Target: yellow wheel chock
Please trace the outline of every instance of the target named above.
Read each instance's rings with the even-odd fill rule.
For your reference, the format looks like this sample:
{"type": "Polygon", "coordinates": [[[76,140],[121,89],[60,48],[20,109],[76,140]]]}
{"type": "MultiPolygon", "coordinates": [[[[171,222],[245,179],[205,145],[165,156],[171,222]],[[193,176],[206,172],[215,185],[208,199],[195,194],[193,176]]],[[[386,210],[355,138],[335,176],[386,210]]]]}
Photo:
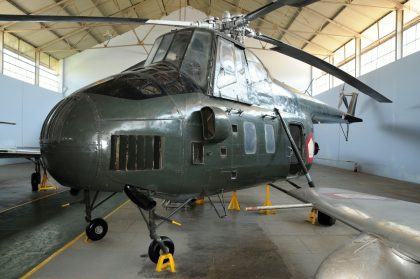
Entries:
{"type": "Polygon", "coordinates": [[[318,210],[316,208],[312,208],[309,213],[308,216],[307,221],[314,225],[315,224],[317,220],[318,210]]]}
{"type": "MultiPolygon", "coordinates": [[[[266,192],[266,196],[265,201],[263,205],[264,206],[272,206],[272,205],[270,197],[270,186],[268,185],[266,185],[265,192],[266,192]]],[[[260,210],[259,213],[262,214],[269,215],[276,214],[276,210],[272,210],[273,209],[269,210],[260,210]]]]}
{"type": "Polygon", "coordinates": [[[41,182],[38,186],[38,191],[55,190],[59,189],[58,188],[58,187],[49,182],[49,180],[46,172],[45,170],[41,181],[41,182]]]}
{"type": "Polygon", "coordinates": [[[176,272],[175,267],[175,263],[173,257],[174,256],[170,253],[166,253],[168,254],[163,254],[159,256],[158,262],[156,266],[156,272],[161,272],[161,271],[166,269],[169,268],[169,271],[173,273],[176,272]],[[164,261],[167,260],[166,262],[164,261]]]}
{"type": "Polygon", "coordinates": [[[228,210],[235,210],[240,211],[240,209],[239,200],[238,202],[236,191],[233,191],[233,194],[230,202],[228,208],[228,210]]]}
{"type": "Polygon", "coordinates": [[[197,197],[196,201],[195,199],[195,204],[198,205],[204,205],[205,202],[204,197],[200,196],[201,197],[197,197]]]}

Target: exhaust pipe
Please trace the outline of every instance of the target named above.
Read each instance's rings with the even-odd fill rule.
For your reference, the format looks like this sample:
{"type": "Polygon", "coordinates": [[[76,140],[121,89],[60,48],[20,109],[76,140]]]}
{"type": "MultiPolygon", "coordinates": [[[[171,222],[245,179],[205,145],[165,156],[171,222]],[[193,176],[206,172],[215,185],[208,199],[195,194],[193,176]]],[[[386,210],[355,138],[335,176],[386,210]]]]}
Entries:
{"type": "Polygon", "coordinates": [[[124,192],[132,202],[142,209],[148,211],[152,210],[156,205],[156,201],[155,201],[149,197],[140,192],[134,187],[127,185],[124,188],[124,192]]]}

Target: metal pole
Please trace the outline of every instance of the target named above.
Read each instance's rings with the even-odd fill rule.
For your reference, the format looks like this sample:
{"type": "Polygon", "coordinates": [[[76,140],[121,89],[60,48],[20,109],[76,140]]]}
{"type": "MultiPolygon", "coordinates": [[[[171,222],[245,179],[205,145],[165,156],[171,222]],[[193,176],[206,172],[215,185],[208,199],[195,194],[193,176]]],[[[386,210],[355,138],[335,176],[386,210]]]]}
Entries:
{"type": "Polygon", "coordinates": [[[315,187],[315,185],[310,176],[305,164],[299,151],[295,143],[288,127],[277,108],[273,108],[275,113],[278,117],[287,136],[291,144],[294,153],[301,167],[308,182],[309,187],[315,187]]]}
{"type": "Polygon", "coordinates": [[[313,207],[313,204],[311,203],[307,203],[303,204],[297,204],[281,205],[263,206],[250,207],[246,207],[245,210],[246,211],[254,211],[265,210],[284,209],[291,209],[302,208],[313,207]]]}

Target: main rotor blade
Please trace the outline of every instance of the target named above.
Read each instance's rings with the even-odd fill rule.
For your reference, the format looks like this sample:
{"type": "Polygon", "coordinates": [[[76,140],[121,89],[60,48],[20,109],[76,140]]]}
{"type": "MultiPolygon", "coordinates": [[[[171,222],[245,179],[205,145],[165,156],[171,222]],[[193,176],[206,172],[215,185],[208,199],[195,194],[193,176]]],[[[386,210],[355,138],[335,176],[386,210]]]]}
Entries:
{"type": "Polygon", "coordinates": [[[347,73],[337,67],[310,54],[304,51],[291,46],[273,38],[263,35],[258,35],[253,38],[272,44],[276,47],[270,49],[272,50],[286,55],[306,63],[319,69],[340,79],[346,83],[359,90],[363,93],[369,96],[379,102],[386,103],[392,103],[392,101],[381,94],[369,86],[347,73]]]}
{"type": "Polygon", "coordinates": [[[319,1],[317,0],[274,0],[273,2],[261,7],[260,8],[245,15],[244,18],[247,22],[251,21],[255,19],[263,16],[283,6],[290,5],[288,6],[300,7],[308,5],[314,2],[319,1]]]}
{"type": "Polygon", "coordinates": [[[158,20],[139,18],[111,17],[84,16],[65,16],[43,15],[20,15],[4,14],[0,14],[0,22],[67,22],[100,23],[127,24],[154,25],[174,26],[178,27],[185,27],[192,26],[196,23],[187,21],[158,20]]]}

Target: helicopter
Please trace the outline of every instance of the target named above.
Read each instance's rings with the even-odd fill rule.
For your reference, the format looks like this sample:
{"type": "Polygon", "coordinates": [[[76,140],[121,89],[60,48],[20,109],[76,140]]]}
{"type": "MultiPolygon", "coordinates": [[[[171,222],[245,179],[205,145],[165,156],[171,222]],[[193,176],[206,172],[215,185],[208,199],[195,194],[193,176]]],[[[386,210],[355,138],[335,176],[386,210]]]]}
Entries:
{"type": "MultiPolygon", "coordinates": [[[[158,221],[176,224],[170,217],[197,197],[216,195],[288,178],[292,175],[305,175],[310,188],[316,187],[308,172],[319,148],[315,141],[313,125],[321,123],[353,123],[363,121],[354,115],[354,109],[344,112],[323,103],[310,96],[293,92],[285,85],[272,78],[257,56],[244,46],[244,38],[248,37],[272,44],[271,50],[294,58],[316,67],[340,79],[379,102],[391,102],[388,98],[340,69],[306,52],[255,31],[249,26],[250,22],[286,5],[297,7],[308,5],[316,1],[288,0],[272,2],[246,15],[232,15],[226,12],[221,20],[211,17],[203,21],[191,22],[129,18],[72,16],[16,15],[0,15],[0,21],[53,22],[105,22],[117,24],[147,24],[171,26],[179,28],[157,38],[146,60],[119,73],[82,88],[64,99],[53,108],[44,122],[40,137],[41,163],[59,184],[69,187],[74,194],[83,189],[87,225],[86,234],[90,240],[101,240],[106,234],[109,226],[102,218],[92,219],[92,211],[115,194],[123,191],[138,207],[147,224],[152,241],[149,248],[149,258],[157,264],[161,252],[174,254],[174,244],[169,237],[157,235],[158,221]],[[156,198],[179,202],[180,206],[166,217],[156,213],[156,198]],[[100,192],[110,192],[104,200],[97,201],[100,192]]],[[[332,225],[336,219],[319,211],[319,222],[332,225]]]]}

